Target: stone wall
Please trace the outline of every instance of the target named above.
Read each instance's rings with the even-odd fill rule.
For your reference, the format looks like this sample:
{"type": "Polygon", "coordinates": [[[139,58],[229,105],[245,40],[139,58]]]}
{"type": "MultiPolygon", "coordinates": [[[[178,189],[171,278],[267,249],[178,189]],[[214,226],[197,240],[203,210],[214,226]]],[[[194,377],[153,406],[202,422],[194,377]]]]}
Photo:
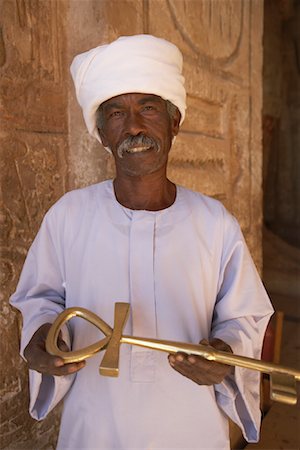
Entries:
{"type": "Polygon", "coordinates": [[[4,282],[1,325],[1,352],[5,355],[4,368],[1,374],[2,448],[51,448],[55,443],[58,412],[54,413],[43,423],[32,422],[27,413],[28,396],[26,368],[17,355],[18,333],[16,314],[8,305],[8,297],[14,290],[26,252],[46,210],[64,191],[99,181],[114,175],[111,157],[88,134],[85,129],[79,108],[76,104],[68,68],[75,54],[125,34],[150,33],[169,39],[179,46],[184,56],[188,106],[187,117],[170,156],[169,177],[179,183],[220,199],[239,219],[258,268],[261,264],[261,113],[262,0],[245,1],[241,0],[97,0],[2,0],[1,8],[4,13],[3,33],[0,39],[3,107],[2,148],[3,223],[2,248],[4,282]]]}
{"type": "Polygon", "coordinates": [[[14,448],[42,448],[55,437],[58,420],[54,414],[43,423],[34,422],[28,415],[27,371],[25,364],[18,356],[18,316],[8,305],[8,297],[14,290],[29,246],[38,229],[45,212],[66,191],[66,162],[68,153],[67,114],[67,92],[65,88],[65,80],[67,76],[65,64],[65,29],[63,20],[66,14],[65,2],[58,1],[1,1],[0,9],[2,18],[1,63],[1,180],[2,189],[1,210],[1,273],[2,277],[0,342],[1,348],[1,449],[10,445],[14,448]]]}

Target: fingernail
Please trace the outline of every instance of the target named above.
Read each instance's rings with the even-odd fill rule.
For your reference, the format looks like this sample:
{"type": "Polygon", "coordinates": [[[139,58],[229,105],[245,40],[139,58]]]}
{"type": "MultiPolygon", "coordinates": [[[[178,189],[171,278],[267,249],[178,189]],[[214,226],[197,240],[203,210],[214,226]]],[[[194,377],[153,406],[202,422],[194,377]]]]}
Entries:
{"type": "Polygon", "coordinates": [[[56,360],[54,364],[56,367],[60,367],[64,365],[64,362],[61,360],[56,360]]]}
{"type": "Polygon", "coordinates": [[[172,365],[174,365],[175,361],[175,357],[173,356],[169,356],[169,363],[172,365]]]}

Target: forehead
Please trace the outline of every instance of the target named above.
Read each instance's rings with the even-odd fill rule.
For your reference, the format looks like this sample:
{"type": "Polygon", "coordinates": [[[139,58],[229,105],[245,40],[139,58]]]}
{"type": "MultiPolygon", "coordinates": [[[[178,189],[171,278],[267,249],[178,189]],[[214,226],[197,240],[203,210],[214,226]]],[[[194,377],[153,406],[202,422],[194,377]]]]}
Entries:
{"type": "Polygon", "coordinates": [[[141,105],[147,102],[152,102],[164,104],[167,102],[159,96],[153,94],[143,93],[125,93],[127,94],[123,94],[116,96],[115,96],[107,100],[101,104],[101,107],[105,108],[118,105],[133,104],[137,104],[141,105]]]}

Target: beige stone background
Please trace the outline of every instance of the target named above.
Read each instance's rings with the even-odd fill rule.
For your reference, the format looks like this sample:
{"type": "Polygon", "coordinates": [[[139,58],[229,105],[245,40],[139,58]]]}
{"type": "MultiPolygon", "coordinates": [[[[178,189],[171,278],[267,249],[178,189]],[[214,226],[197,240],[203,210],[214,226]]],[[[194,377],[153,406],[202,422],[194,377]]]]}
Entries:
{"type": "Polygon", "coordinates": [[[28,415],[27,369],[18,355],[20,317],[8,305],[9,296],[14,291],[27,250],[47,209],[66,191],[113,177],[113,164],[110,156],[88,135],[76,102],[68,68],[75,54],[124,35],[150,33],[173,41],[183,51],[188,103],[187,116],[170,156],[169,177],[178,183],[220,199],[239,220],[258,269],[262,270],[262,188],[263,178],[262,123],[264,123],[264,170],[265,208],[269,228],[281,238],[295,246],[300,219],[299,206],[299,184],[294,175],[299,165],[299,132],[295,126],[299,113],[299,50],[295,17],[299,10],[294,0],[267,0],[265,8],[265,27],[268,31],[268,66],[264,73],[264,122],[262,118],[263,96],[263,0],[1,0],[0,68],[1,82],[1,273],[2,278],[0,343],[1,347],[1,448],[22,449],[54,448],[57,434],[59,410],[52,412],[44,422],[35,422],[28,415]],[[290,58],[291,69],[286,69],[277,45],[286,46],[285,58],[290,58]],[[281,157],[282,146],[288,157],[281,157]],[[285,28],[284,45],[282,39],[283,24],[285,28]],[[283,137],[279,145],[277,137],[281,133],[283,137]],[[292,20],[294,29],[288,25],[292,20]]]}

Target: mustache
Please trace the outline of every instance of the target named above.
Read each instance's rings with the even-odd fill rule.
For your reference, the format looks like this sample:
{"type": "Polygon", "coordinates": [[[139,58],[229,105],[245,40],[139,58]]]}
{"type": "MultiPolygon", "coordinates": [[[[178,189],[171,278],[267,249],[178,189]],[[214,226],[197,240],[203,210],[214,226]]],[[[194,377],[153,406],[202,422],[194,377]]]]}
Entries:
{"type": "Polygon", "coordinates": [[[160,150],[160,146],[158,142],[153,138],[147,136],[141,133],[142,134],[140,134],[136,136],[128,136],[117,148],[117,153],[120,158],[122,158],[124,153],[135,147],[153,147],[158,153],[160,150]]]}

